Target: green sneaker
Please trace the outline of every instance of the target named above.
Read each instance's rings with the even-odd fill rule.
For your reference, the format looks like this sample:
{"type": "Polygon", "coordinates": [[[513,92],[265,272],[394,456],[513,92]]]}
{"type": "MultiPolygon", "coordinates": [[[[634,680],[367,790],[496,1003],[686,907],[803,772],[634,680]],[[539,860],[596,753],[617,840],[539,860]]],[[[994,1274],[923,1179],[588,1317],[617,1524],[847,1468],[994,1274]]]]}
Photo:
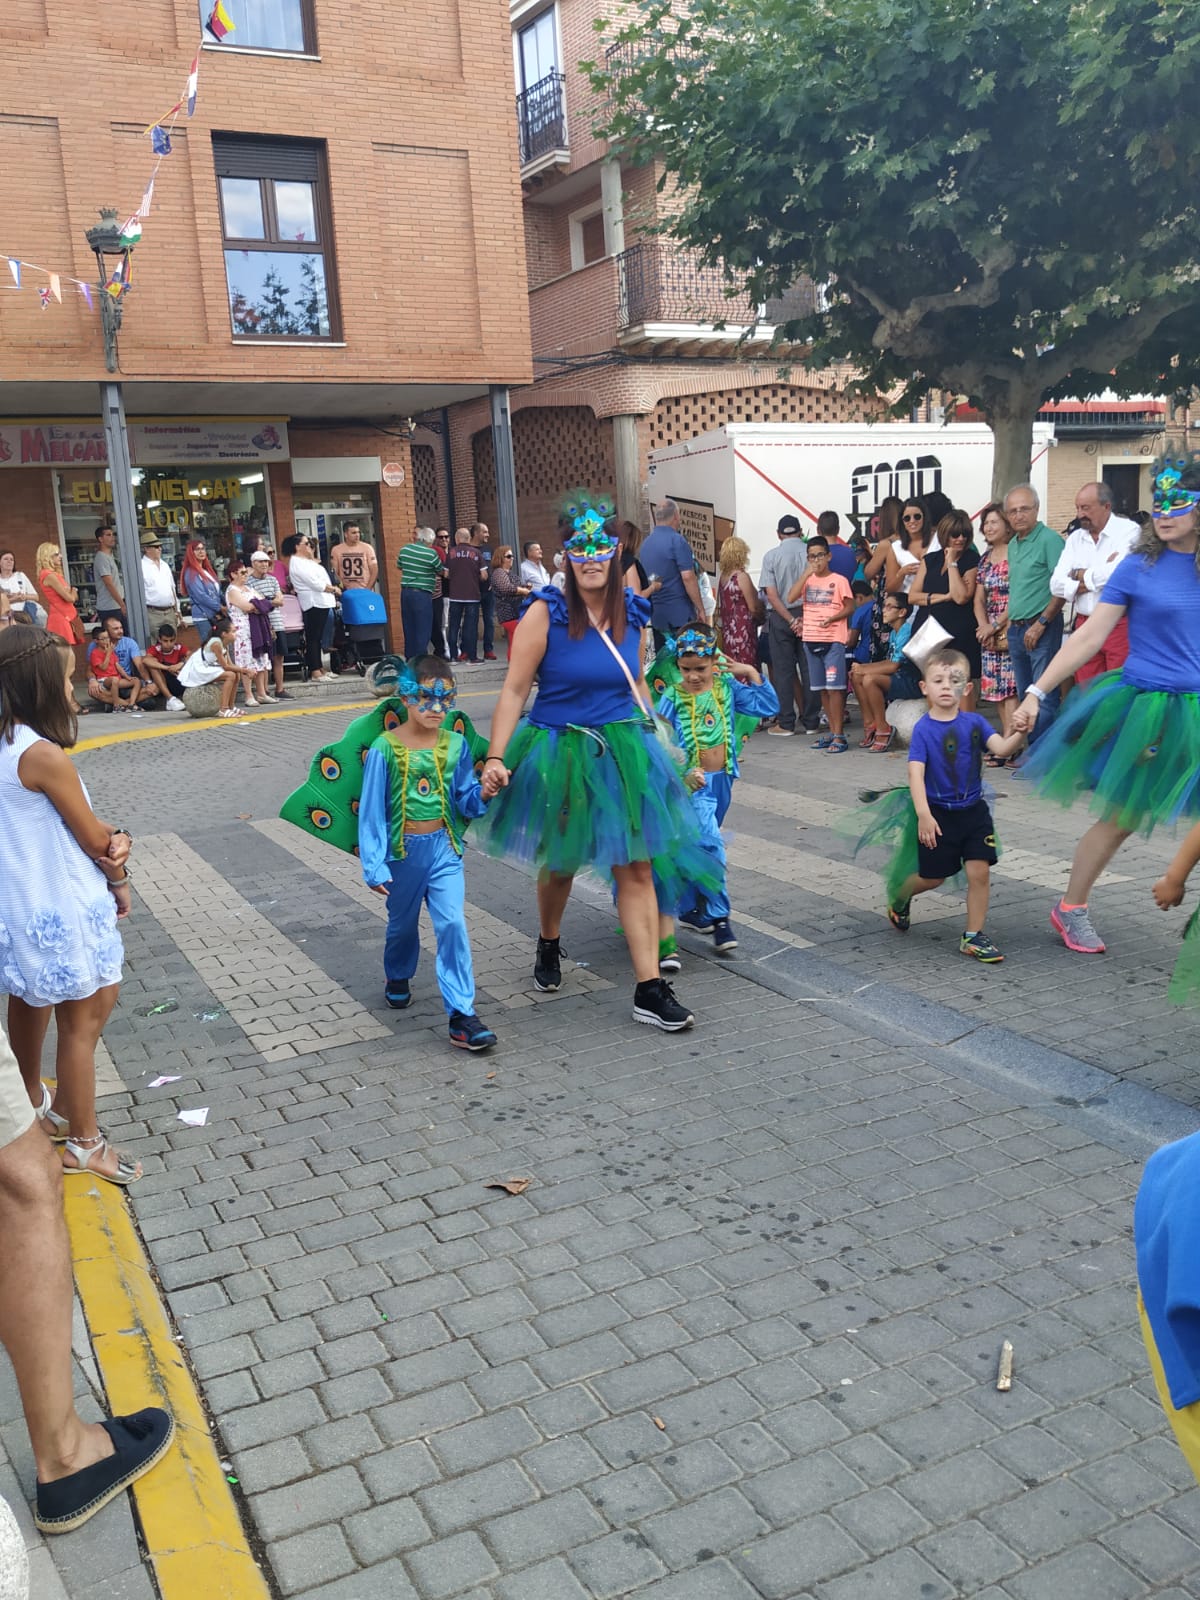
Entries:
{"type": "Polygon", "coordinates": [[[659,958],[660,974],[674,974],[681,970],[681,958],[678,952],[676,937],[672,935],[659,941],[659,958]]]}
{"type": "Polygon", "coordinates": [[[973,957],[983,963],[994,964],[1004,960],[1004,956],[983,932],[972,933],[965,932],[960,941],[960,952],[973,957]]]}

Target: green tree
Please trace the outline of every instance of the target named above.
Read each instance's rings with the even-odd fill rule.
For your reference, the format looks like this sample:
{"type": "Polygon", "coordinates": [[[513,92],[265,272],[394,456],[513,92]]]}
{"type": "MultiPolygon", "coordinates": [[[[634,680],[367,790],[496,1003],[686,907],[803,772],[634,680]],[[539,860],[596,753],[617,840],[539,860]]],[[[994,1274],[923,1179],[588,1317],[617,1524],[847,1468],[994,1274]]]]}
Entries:
{"type": "Polygon", "coordinates": [[[1190,105],[1200,59],[1200,8],[1180,0],[710,0],[637,0],[623,25],[605,24],[607,55],[592,67],[593,84],[607,96],[605,133],[628,160],[659,163],[679,208],[668,229],[764,302],[806,275],[826,288],[824,310],[786,325],[787,338],[811,340],[813,361],[851,360],[869,391],[896,396],[898,410],[935,385],[969,395],[996,433],[995,486],[999,492],[1029,474],[1032,423],[1042,401],[1067,394],[1181,392],[1200,376],[1200,227],[1195,196],[1200,167],[1200,127],[1190,105]]]}
{"type": "Polygon", "coordinates": [[[291,335],[303,331],[297,324],[287,289],[274,264],[264,273],[262,293],[256,306],[261,318],[258,331],[262,333],[281,335],[291,335]]]}
{"type": "Polygon", "coordinates": [[[307,254],[302,257],[300,273],[302,286],[297,299],[296,310],[297,331],[314,337],[328,334],[329,330],[327,299],[325,289],[322,259],[314,254],[307,254]]]}

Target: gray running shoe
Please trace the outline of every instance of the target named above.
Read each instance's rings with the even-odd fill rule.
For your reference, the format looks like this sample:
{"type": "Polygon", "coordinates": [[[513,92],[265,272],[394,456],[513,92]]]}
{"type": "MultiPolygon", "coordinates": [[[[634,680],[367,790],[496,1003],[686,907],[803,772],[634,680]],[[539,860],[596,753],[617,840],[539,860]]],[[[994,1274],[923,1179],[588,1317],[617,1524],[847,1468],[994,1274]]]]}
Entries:
{"type": "Polygon", "coordinates": [[[1097,954],[1106,952],[1106,946],[1094,928],[1087,906],[1068,909],[1060,901],[1051,912],[1050,919],[1067,948],[1078,953],[1097,954]]]}

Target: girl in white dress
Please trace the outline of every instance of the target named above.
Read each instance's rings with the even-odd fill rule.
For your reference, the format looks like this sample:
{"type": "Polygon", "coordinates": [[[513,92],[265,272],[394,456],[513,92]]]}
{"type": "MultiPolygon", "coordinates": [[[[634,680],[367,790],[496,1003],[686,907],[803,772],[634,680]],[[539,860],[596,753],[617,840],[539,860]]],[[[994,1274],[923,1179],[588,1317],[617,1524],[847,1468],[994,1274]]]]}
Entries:
{"type": "Polygon", "coordinates": [[[66,752],[76,739],[76,710],[71,685],[73,653],[61,638],[28,626],[0,632],[0,991],[9,993],[8,1031],[31,1102],[62,1149],[65,1173],[84,1172],[124,1186],[141,1175],[141,1165],[109,1146],[97,1125],[95,1111],[95,1048],[118,995],[124,951],[116,923],[129,912],[128,834],[95,817],[86,791],[66,752]],[[57,1090],[53,1100],[40,1078],[42,1049],[52,1008],[57,1026],[57,1090]]]}

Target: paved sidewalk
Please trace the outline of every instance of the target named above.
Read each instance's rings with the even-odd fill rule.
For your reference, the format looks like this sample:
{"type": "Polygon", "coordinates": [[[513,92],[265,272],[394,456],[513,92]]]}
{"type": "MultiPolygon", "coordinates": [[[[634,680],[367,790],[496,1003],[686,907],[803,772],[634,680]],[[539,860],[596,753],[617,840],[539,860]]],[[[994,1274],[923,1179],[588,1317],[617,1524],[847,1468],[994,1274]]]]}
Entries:
{"type": "MultiPolygon", "coordinates": [[[[1079,819],[1047,811],[1004,776],[997,823],[1008,848],[988,927],[1010,959],[986,971],[958,957],[955,897],[931,896],[902,940],[881,919],[873,872],[852,862],[834,824],[858,786],[904,781],[902,760],[813,754],[796,741],[755,741],[732,817],[733,903],[747,925],[737,958],[717,963],[692,938],[678,990],[698,1011],[696,1032],[670,1038],[631,1023],[627,969],[604,893],[580,884],[563,940],[578,965],[553,997],[526,988],[534,910],[529,882],[503,864],[467,857],[482,1012],[502,1040],[485,1058],[450,1052],[427,956],[403,1016],[380,1005],[380,905],[356,885],[351,863],[272,820],[312,753],[349,713],[93,750],[79,757],[98,809],[134,829],[138,897],[122,1003],[106,1037],[127,1091],[110,1103],[109,1132],[144,1156],[134,1211],[281,1594],[333,1600],[607,1600],[817,1600],[1186,1596],[1200,1591],[1196,1488],[1155,1405],[1134,1314],[1129,1212],[1144,1153],[1160,1138],[1195,1126],[1196,1019],[1163,1009],[1173,930],[1147,896],[1170,846],[1154,841],[1122,851],[1095,908],[1114,953],[1091,966],[1056,945],[1044,921],[1079,819]],[[995,1359],[1004,1336],[1017,1347],[1013,1393],[994,1392],[995,1359]],[[515,1175],[534,1180],[520,1196],[484,1187],[515,1175]],[[184,1128],[178,1110],[208,1106],[207,1127],[184,1128]]],[[[70,1543],[84,1562],[94,1535],[85,1530],[70,1543]]]]}

